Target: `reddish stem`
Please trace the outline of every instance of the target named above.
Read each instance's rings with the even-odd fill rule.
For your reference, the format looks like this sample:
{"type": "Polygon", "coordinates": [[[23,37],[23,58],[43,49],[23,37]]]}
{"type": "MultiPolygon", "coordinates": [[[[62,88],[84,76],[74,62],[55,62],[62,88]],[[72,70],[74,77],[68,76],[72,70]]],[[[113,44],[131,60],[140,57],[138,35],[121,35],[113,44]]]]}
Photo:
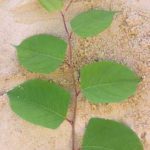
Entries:
{"type": "MultiPolygon", "coordinates": [[[[73,55],[72,56],[73,50],[71,40],[72,36],[72,32],[69,32],[68,28],[66,24],[65,16],[64,15],[62,11],[61,14],[63,21],[64,26],[67,36],[69,48],[68,46],[68,55],[69,63],[67,63],[71,70],[72,79],[73,79],[74,94],[73,103],[74,101],[73,108],[73,112],[72,121],[68,120],[67,121],[71,124],[72,128],[72,150],[76,150],[76,146],[75,141],[76,137],[75,136],[75,125],[76,121],[77,107],[77,100],[79,93],[78,88],[77,90],[77,86],[76,82],[77,83],[74,73],[74,71],[75,73],[72,59],[73,55]]],[[[67,8],[69,8],[68,6],[67,8]]],[[[72,1],[71,2],[72,4],[72,1]]]]}
{"type": "Polygon", "coordinates": [[[61,10],[61,14],[63,21],[64,27],[68,37],[70,36],[66,23],[65,17],[62,11],[61,10]]]}
{"type": "Polygon", "coordinates": [[[63,21],[64,27],[67,34],[68,41],[69,49],[68,47],[69,52],[68,50],[69,54],[69,64],[72,65],[72,44],[71,43],[72,33],[73,32],[69,33],[66,23],[65,17],[62,11],[61,10],[61,14],[63,21]]]}
{"type": "Polygon", "coordinates": [[[76,138],[75,133],[76,135],[75,130],[76,117],[77,111],[77,96],[75,93],[74,103],[73,114],[73,118],[72,131],[72,150],[75,150],[76,146],[76,141],[75,143],[76,138]]]}
{"type": "Polygon", "coordinates": [[[0,92],[0,97],[6,94],[5,90],[4,92],[2,92],[4,91],[0,92]]]}
{"type": "Polygon", "coordinates": [[[68,10],[73,2],[75,0],[70,0],[70,1],[67,6],[66,5],[65,11],[69,11],[68,10]]]}
{"type": "Polygon", "coordinates": [[[67,120],[72,126],[73,122],[73,121],[69,119],[66,118],[66,122],[67,120]]]}

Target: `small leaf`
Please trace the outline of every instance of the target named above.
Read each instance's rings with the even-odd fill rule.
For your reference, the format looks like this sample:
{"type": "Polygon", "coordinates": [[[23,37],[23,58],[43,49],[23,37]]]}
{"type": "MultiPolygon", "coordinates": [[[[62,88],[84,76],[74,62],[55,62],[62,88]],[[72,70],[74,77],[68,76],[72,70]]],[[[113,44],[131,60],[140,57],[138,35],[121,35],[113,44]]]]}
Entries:
{"type": "Polygon", "coordinates": [[[98,34],[103,31],[111,25],[113,18],[113,17],[115,13],[110,11],[100,10],[90,10],[86,12],[84,12],[82,13],[77,16],[71,21],[71,25],[74,32],[78,35],[82,37],[87,37],[94,36],[98,34]]]}
{"type": "Polygon", "coordinates": [[[18,58],[21,65],[27,69],[29,71],[39,73],[49,73],[53,71],[59,67],[63,62],[64,61],[67,47],[67,43],[61,39],[60,38],[49,35],[41,34],[42,35],[37,35],[30,37],[26,39],[18,46],[17,47],[18,58]]]}
{"type": "Polygon", "coordinates": [[[82,150],[143,150],[143,147],[139,139],[135,133],[129,128],[125,125],[121,123],[116,122],[116,121],[101,119],[95,118],[93,118],[90,120],[85,133],[82,146],[82,150]]]}
{"type": "Polygon", "coordinates": [[[133,72],[125,66],[118,64],[114,62],[106,61],[102,61],[104,62],[97,62],[92,64],[86,65],[81,69],[81,88],[84,95],[88,100],[95,103],[102,102],[118,102],[123,100],[127,98],[132,95],[135,91],[137,86],[140,81],[140,78],[133,72]]]}
{"type": "Polygon", "coordinates": [[[39,0],[39,1],[46,10],[50,12],[57,10],[60,10],[63,6],[63,0],[39,0]]]}
{"type": "Polygon", "coordinates": [[[63,122],[66,117],[66,115],[69,103],[70,98],[70,94],[65,90],[54,83],[50,83],[47,81],[36,79],[34,80],[30,80],[17,87],[8,93],[9,99],[10,99],[10,103],[12,110],[22,118],[34,124],[40,125],[48,128],[52,128],[52,129],[56,128],[63,122]]]}

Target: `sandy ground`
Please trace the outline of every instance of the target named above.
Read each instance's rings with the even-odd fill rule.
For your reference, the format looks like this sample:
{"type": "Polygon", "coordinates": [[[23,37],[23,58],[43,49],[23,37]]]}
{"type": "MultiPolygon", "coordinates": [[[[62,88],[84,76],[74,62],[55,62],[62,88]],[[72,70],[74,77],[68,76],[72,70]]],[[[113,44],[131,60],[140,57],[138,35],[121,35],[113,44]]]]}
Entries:
{"type": "MultiPolygon", "coordinates": [[[[78,101],[78,107],[76,127],[77,145],[80,145],[84,130],[85,127],[90,117],[101,117],[108,118],[123,122],[132,128],[138,135],[141,139],[144,145],[144,150],[150,150],[150,4],[149,0],[76,0],[67,15],[68,24],[69,26],[69,21],[75,14],[94,7],[103,9],[119,11],[115,17],[112,26],[107,30],[98,36],[93,38],[89,38],[85,40],[81,39],[75,35],[73,35],[74,51],[74,60],[77,70],[84,64],[96,60],[100,60],[104,59],[115,60],[132,68],[143,79],[134,95],[124,102],[117,104],[105,104],[93,105],[88,102],[80,94],[78,101]]],[[[0,93],[9,90],[28,79],[42,76],[30,73],[19,66],[16,56],[16,49],[11,45],[17,45],[25,38],[31,35],[41,33],[47,33],[56,35],[66,39],[66,35],[64,31],[63,24],[59,13],[48,14],[45,10],[40,7],[36,0],[0,0],[0,93]]],[[[48,129],[33,125],[17,117],[11,110],[8,104],[8,98],[6,94],[0,97],[0,150],[71,150],[71,130],[70,126],[66,121],[56,130],[48,129]]],[[[43,77],[53,80],[67,88],[71,88],[72,82],[70,78],[69,71],[67,67],[64,65],[53,74],[43,77]]]]}

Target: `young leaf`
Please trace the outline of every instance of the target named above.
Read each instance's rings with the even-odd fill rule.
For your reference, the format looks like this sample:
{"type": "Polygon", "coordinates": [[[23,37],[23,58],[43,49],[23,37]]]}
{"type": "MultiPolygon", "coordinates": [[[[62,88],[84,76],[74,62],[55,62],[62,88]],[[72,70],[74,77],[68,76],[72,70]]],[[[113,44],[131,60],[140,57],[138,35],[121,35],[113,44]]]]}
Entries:
{"type": "Polygon", "coordinates": [[[66,117],[66,115],[69,103],[70,98],[70,94],[65,90],[54,83],[50,83],[47,81],[36,79],[35,80],[31,80],[26,82],[12,90],[13,91],[8,92],[9,100],[10,98],[10,103],[12,110],[22,118],[34,124],[40,125],[48,128],[52,128],[52,129],[56,128],[63,122],[66,117]]]}
{"type": "Polygon", "coordinates": [[[60,10],[63,6],[63,0],[39,0],[39,1],[46,10],[50,12],[57,10],[60,10]]]}
{"type": "Polygon", "coordinates": [[[95,103],[102,102],[117,102],[122,101],[122,100],[127,98],[132,95],[135,91],[137,86],[140,81],[140,79],[136,74],[126,67],[120,64],[118,64],[114,62],[106,61],[102,61],[104,62],[97,62],[92,64],[86,65],[81,69],[81,88],[84,95],[88,100],[95,103]]]}
{"type": "Polygon", "coordinates": [[[116,121],[102,119],[94,118],[90,120],[85,133],[81,150],[143,150],[143,147],[139,139],[135,133],[129,128],[125,125],[121,123],[116,122],[116,121]]]}
{"type": "Polygon", "coordinates": [[[83,37],[87,37],[94,36],[98,34],[103,31],[111,25],[113,18],[113,17],[115,13],[110,11],[100,10],[90,10],[86,12],[84,12],[82,13],[77,16],[71,21],[71,25],[74,32],[80,36],[83,37]]]}
{"type": "Polygon", "coordinates": [[[64,60],[66,52],[67,47],[67,43],[63,40],[57,37],[50,35],[40,34],[42,35],[37,35],[30,37],[26,39],[18,46],[17,47],[18,58],[21,65],[25,67],[28,70],[32,72],[43,73],[49,73],[53,71],[58,67],[59,67],[64,60]]]}

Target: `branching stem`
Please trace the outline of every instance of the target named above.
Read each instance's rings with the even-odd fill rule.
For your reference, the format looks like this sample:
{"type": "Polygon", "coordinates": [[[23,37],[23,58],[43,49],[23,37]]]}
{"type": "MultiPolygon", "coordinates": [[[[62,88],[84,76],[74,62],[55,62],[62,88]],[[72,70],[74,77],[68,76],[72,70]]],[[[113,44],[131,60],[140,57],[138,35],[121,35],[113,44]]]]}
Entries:
{"type": "Polygon", "coordinates": [[[73,124],[72,120],[66,118],[66,122],[67,121],[72,125],[73,124]]]}
{"type": "MultiPolygon", "coordinates": [[[[75,125],[76,121],[77,107],[77,102],[78,96],[80,92],[78,90],[77,85],[77,81],[75,75],[75,69],[73,63],[73,51],[71,39],[72,39],[72,32],[69,32],[66,22],[65,16],[63,12],[61,10],[60,14],[61,13],[62,18],[65,30],[67,35],[68,45],[68,61],[67,63],[71,71],[71,74],[73,81],[74,94],[73,99],[73,111],[72,120],[67,119],[67,121],[71,124],[72,128],[72,150],[78,150],[80,149],[76,149],[76,145],[75,142],[76,138],[75,133],[75,125]]],[[[68,10],[70,6],[73,1],[74,0],[71,0],[67,7],[66,7],[65,11],[67,11],[68,10]]]]}
{"type": "Polygon", "coordinates": [[[72,36],[72,32],[70,33],[69,34],[68,28],[66,22],[65,17],[62,11],[61,10],[61,14],[63,21],[64,27],[67,35],[68,45],[70,46],[68,46],[69,60],[69,65],[73,66],[72,65],[72,45],[71,40],[72,36]]]}
{"type": "Polygon", "coordinates": [[[0,97],[5,95],[6,93],[7,92],[4,91],[0,92],[0,97]]]}

